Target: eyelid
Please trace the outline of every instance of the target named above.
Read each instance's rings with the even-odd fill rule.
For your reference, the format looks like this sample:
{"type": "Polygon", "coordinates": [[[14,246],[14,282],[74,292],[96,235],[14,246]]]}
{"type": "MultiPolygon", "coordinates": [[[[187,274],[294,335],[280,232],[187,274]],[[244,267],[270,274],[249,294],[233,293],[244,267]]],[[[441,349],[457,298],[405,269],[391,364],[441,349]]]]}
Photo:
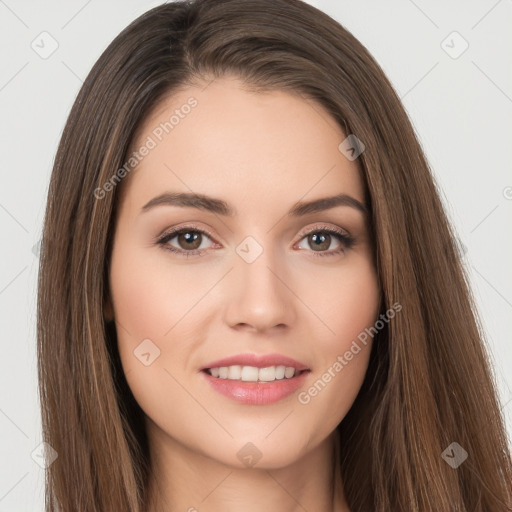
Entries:
{"type": "MultiPolygon", "coordinates": [[[[160,234],[155,237],[155,242],[165,237],[170,234],[176,234],[183,230],[196,230],[204,233],[214,240],[215,238],[211,231],[207,228],[202,227],[193,223],[189,223],[181,227],[174,227],[170,229],[164,231],[160,234]]],[[[305,236],[311,233],[311,232],[318,231],[323,229],[327,230],[331,230],[350,237],[351,236],[350,232],[345,229],[337,227],[330,226],[324,223],[319,224],[309,228],[304,228],[300,231],[298,235],[299,241],[305,236]]]]}
{"type": "MultiPolygon", "coordinates": [[[[313,256],[333,256],[340,254],[353,247],[356,242],[354,237],[345,229],[328,225],[324,223],[317,224],[312,227],[304,228],[299,232],[298,239],[294,246],[301,241],[305,237],[311,233],[324,231],[341,237],[340,243],[345,244],[345,248],[326,251],[309,251],[314,253],[313,256]]],[[[190,231],[196,231],[205,234],[211,239],[214,244],[218,244],[210,230],[193,223],[188,223],[182,226],[176,226],[170,229],[166,230],[155,238],[155,243],[165,246],[167,242],[183,232],[190,231]]],[[[204,249],[198,249],[187,251],[170,246],[172,248],[164,247],[164,249],[182,256],[191,256],[200,255],[210,250],[212,248],[204,249]]]]}
{"type": "Polygon", "coordinates": [[[305,236],[313,232],[324,230],[329,231],[333,231],[342,235],[349,237],[351,236],[349,232],[345,229],[335,226],[328,225],[324,223],[321,223],[316,225],[311,228],[304,228],[300,231],[298,236],[300,240],[305,236]]]}
{"type": "Polygon", "coordinates": [[[157,242],[168,236],[172,234],[175,236],[181,232],[188,230],[193,231],[197,231],[205,234],[214,241],[215,238],[211,231],[207,228],[197,225],[193,223],[188,223],[181,227],[179,226],[164,230],[161,234],[157,235],[154,240],[157,242]]]}

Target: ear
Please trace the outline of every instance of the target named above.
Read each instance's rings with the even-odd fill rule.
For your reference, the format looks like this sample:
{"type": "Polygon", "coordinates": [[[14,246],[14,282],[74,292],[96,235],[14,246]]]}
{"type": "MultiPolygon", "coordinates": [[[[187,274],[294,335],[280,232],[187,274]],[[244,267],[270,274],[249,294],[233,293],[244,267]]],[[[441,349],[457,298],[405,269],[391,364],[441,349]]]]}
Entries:
{"type": "Polygon", "coordinates": [[[114,319],[114,313],[112,303],[110,297],[110,295],[108,295],[105,301],[103,310],[104,314],[104,319],[108,322],[112,322],[114,319]]]}

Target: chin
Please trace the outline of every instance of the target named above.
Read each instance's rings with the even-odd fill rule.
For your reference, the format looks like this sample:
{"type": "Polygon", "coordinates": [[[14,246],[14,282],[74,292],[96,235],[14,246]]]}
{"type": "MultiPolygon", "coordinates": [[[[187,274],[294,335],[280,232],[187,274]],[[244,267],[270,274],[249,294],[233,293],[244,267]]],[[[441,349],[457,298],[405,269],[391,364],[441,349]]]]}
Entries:
{"type": "Polygon", "coordinates": [[[228,444],[222,443],[215,445],[218,449],[213,452],[209,449],[207,455],[218,462],[235,469],[246,469],[251,468],[265,470],[284,468],[291,465],[299,460],[304,454],[306,450],[307,444],[303,439],[294,439],[288,435],[283,431],[279,437],[277,434],[273,440],[274,432],[268,436],[268,432],[252,437],[246,434],[239,436],[235,436],[228,444]],[[287,442],[283,442],[286,438],[287,442]]]}

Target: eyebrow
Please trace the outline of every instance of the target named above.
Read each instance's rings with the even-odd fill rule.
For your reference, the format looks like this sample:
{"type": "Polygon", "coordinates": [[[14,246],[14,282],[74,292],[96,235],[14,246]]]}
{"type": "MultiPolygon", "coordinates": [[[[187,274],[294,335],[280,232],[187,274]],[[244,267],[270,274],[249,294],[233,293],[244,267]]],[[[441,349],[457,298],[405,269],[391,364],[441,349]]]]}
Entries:
{"type": "MultiPolygon", "coordinates": [[[[184,193],[166,192],[152,199],[142,207],[141,213],[146,212],[155,207],[160,206],[170,206],[189,207],[214,213],[225,216],[233,217],[237,215],[237,211],[231,206],[223,200],[196,193],[184,193]]],[[[346,194],[340,194],[335,196],[320,198],[315,200],[304,202],[298,202],[287,212],[288,216],[297,217],[330,209],[339,206],[347,206],[355,209],[361,212],[366,217],[368,214],[368,207],[353,197],[346,194]]]]}

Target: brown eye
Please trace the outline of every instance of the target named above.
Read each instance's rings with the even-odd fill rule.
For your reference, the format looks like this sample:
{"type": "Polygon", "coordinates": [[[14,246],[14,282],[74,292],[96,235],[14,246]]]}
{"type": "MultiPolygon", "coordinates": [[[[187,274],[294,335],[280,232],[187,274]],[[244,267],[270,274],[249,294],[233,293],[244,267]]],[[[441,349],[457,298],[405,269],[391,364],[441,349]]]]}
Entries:
{"type": "Polygon", "coordinates": [[[202,243],[211,239],[209,235],[201,229],[197,228],[188,227],[185,228],[174,230],[162,236],[158,242],[165,249],[180,255],[189,256],[198,254],[209,248],[202,243]]]}
{"type": "Polygon", "coordinates": [[[331,243],[331,235],[323,232],[316,232],[308,235],[308,240],[310,247],[312,247],[314,251],[319,251],[328,250],[331,243]]]}
{"type": "Polygon", "coordinates": [[[308,249],[315,256],[334,256],[343,254],[354,246],[355,240],[353,236],[333,228],[327,226],[323,227],[319,227],[304,234],[300,243],[304,245],[302,248],[299,244],[299,250],[308,249]],[[332,248],[333,241],[335,245],[332,248]]]}
{"type": "Polygon", "coordinates": [[[202,239],[202,234],[197,232],[192,231],[188,231],[182,232],[176,236],[180,248],[194,250],[200,247],[202,239]]]}

